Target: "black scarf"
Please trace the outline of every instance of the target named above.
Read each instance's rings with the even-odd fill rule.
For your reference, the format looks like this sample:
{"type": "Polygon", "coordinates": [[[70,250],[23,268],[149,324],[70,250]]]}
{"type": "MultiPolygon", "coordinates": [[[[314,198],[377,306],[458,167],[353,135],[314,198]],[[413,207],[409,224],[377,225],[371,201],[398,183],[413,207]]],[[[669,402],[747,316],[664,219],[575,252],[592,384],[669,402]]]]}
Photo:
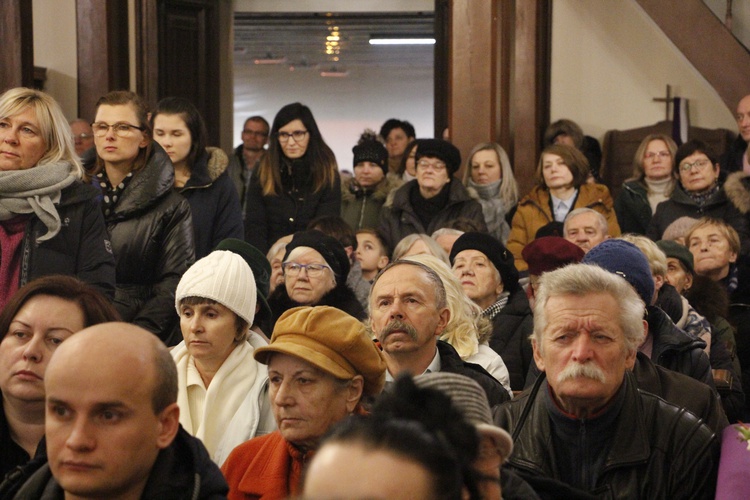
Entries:
{"type": "Polygon", "coordinates": [[[450,183],[446,184],[437,195],[428,199],[423,197],[420,192],[418,183],[415,183],[412,188],[409,194],[409,199],[415,213],[426,230],[434,217],[448,205],[450,190],[450,183]]]}

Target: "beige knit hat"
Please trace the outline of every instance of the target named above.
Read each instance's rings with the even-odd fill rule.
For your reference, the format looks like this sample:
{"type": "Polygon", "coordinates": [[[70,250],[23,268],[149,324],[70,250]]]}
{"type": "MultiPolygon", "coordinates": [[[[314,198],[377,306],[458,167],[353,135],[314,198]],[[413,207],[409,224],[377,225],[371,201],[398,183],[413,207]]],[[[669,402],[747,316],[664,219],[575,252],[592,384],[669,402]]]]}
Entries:
{"type": "Polygon", "coordinates": [[[418,387],[438,390],[449,397],[453,406],[462,414],[467,423],[474,425],[479,435],[491,437],[504,463],[509,459],[513,449],[513,444],[511,436],[506,430],[494,425],[491,412],[485,391],[477,382],[466,376],[448,372],[431,372],[414,377],[414,382],[418,387]]]}
{"type": "Polygon", "coordinates": [[[340,379],[347,380],[359,374],[364,378],[364,394],[377,395],[382,391],[385,381],[386,362],[381,351],[367,334],[365,327],[359,320],[336,308],[327,306],[289,308],[276,322],[270,344],[255,350],[254,357],[259,363],[268,364],[271,353],[281,353],[295,356],[340,379]]]}
{"type": "Polygon", "coordinates": [[[221,250],[213,252],[193,264],[183,275],[177,287],[175,295],[175,306],[179,314],[180,302],[187,297],[199,297],[213,300],[228,308],[251,325],[253,324],[256,309],[257,293],[255,280],[251,269],[242,257],[233,252],[221,250]]]}

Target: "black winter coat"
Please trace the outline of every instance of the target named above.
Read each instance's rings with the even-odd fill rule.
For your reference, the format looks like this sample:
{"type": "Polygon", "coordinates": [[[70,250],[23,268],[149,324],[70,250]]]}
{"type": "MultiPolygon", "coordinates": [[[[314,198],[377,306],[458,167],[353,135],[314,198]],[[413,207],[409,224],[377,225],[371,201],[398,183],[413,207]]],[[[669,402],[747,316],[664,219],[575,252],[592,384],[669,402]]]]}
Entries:
{"type": "MultiPolygon", "coordinates": [[[[718,437],[693,414],[656,396],[638,389],[632,374],[626,372],[621,390],[625,391],[625,400],[617,417],[612,440],[601,475],[597,478],[594,493],[601,499],[637,499],[641,498],[684,499],[712,499],[715,492],[720,446],[718,437]]],[[[560,479],[555,461],[557,454],[553,447],[551,420],[544,395],[548,388],[545,377],[541,376],[532,388],[494,411],[494,422],[511,433],[514,443],[514,449],[509,461],[504,465],[528,480],[539,477],[560,479]]],[[[581,422],[582,433],[586,425],[581,422]]]]}
{"type": "Polygon", "coordinates": [[[654,364],[645,354],[638,352],[633,371],[635,375],[639,389],[658,396],[673,404],[690,411],[702,420],[718,436],[729,423],[721,402],[717,394],[703,383],[681,373],[654,364]]]}
{"type": "Polygon", "coordinates": [[[208,255],[221,241],[227,238],[244,239],[244,229],[240,201],[233,183],[226,173],[228,160],[224,152],[216,148],[207,148],[206,153],[200,156],[191,170],[191,177],[178,192],[188,200],[191,209],[194,234],[196,260],[208,255]]]}
{"type": "Polygon", "coordinates": [[[94,187],[77,181],[62,190],[60,201],[56,206],[61,222],[60,232],[52,239],[37,244],[36,237],[46,234],[47,228],[36,216],[32,216],[26,227],[22,250],[23,254],[20,276],[20,287],[38,277],[54,274],[72,275],[93,286],[111,299],[115,294],[115,262],[100,205],[100,192],[94,187]]]}
{"type": "Polygon", "coordinates": [[[156,334],[168,345],[176,345],[181,338],[177,325],[178,319],[174,304],[176,287],[182,275],[195,260],[194,240],[190,206],[186,199],[174,191],[174,170],[168,156],[157,143],[153,143],[153,151],[145,167],[135,174],[109,216],[105,218],[110,233],[116,264],[117,287],[114,304],[124,321],[131,322],[156,334]]]}
{"type": "Polygon", "coordinates": [[[265,196],[257,173],[258,169],[254,170],[247,193],[245,220],[245,240],[264,253],[281,237],[306,229],[309,222],[315,218],[322,215],[339,216],[341,207],[341,181],[337,170],[333,186],[326,186],[316,192],[311,191],[312,177],[304,160],[292,161],[291,174],[286,168],[282,168],[281,174],[282,187],[281,192],[271,196],[265,196]]]}
{"type": "Polygon", "coordinates": [[[733,227],[739,234],[742,245],[742,253],[747,254],[750,247],[750,231],[747,218],[731,203],[726,194],[724,188],[719,189],[707,202],[703,207],[699,207],[678,182],[669,199],[663,202],[659,203],[645,235],[655,241],[659,240],[668,226],[680,217],[686,216],[698,219],[702,217],[710,217],[722,220],[733,227]]]}
{"type": "MultiPolygon", "coordinates": [[[[330,291],[325,295],[313,306],[329,306],[337,308],[360,320],[364,320],[367,315],[363,307],[354,293],[344,280],[339,279],[335,288],[330,291]]],[[[292,300],[288,294],[284,284],[279,284],[269,298],[268,302],[273,314],[273,325],[283,313],[289,309],[303,305],[292,300]]]]}
{"type": "Polygon", "coordinates": [[[620,192],[614,202],[614,207],[619,225],[622,233],[626,233],[645,234],[648,228],[653,215],[648,198],[646,186],[641,181],[630,181],[623,184],[620,192]]]}
{"type": "MultiPolygon", "coordinates": [[[[203,444],[196,438],[190,435],[181,426],[176,436],[168,447],[160,451],[151,470],[143,492],[140,498],[144,500],[182,500],[186,499],[205,500],[215,500],[226,499],[229,489],[218,466],[213,462],[203,444]]],[[[61,498],[62,489],[52,475],[48,463],[35,472],[22,487],[14,498],[19,500],[32,498],[42,500],[50,500],[61,498]]]]}
{"type": "Polygon", "coordinates": [[[411,204],[410,197],[411,190],[419,189],[417,180],[413,180],[403,185],[394,192],[392,204],[386,202],[381,213],[380,228],[387,242],[389,248],[393,249],[402,238],[411,234],[420,233],[430,235],[436,230],[446,226],[448,222],[460,218],[470,219],[478,224],[482,233],[487,231],[482,208],[478,201],[472,198],[466,188],[454,177],[449,184],[448,204],[434,216],[428,227],[424,227],[411,204]]]}
{"type": "Polygon", "coordinates": [[[533,330],[533,318],[529,303],[524,291],[520,288],[509,296],[508,304],[492,319],[492,335],[489,341],[489,346],[500,355],[509,371],[511,389],[515,391],[523,390],[526,376],[533,358],[530,336],[533,330]]]}
{"type": "Polygon", "coordinates": [[[708,357],[704,351],[706,344],[703,340],[692,337],[677,327],[665,312],[654,306],[647,306],[647,318],[649,334],[653,339],[653,345],[651,358],[654,363],[665,368],[681,373],[706,384],[715,391],[715,387],[708,357]]]}
{"type": "Polygon", "coordinates": [[[733,172],[739,171],[743,171],[743,156],[747,150],[748,144],[742,137],[741,135],[738,135],[734,141],[730,143],[725,153],[721,156],[719,161],[721,173],[725,176],[733,172]]]}

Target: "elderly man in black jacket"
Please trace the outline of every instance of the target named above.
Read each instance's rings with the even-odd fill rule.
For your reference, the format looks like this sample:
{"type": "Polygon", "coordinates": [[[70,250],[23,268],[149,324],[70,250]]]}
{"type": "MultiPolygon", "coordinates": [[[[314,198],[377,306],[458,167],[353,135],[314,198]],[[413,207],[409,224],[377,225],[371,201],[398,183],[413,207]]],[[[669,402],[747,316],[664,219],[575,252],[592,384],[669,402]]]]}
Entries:
{"type": "Polygon", "coordinates": [[[382,270],[374,280],[369,299],[370,327],[382,348],[387,366],[386,381],[393,381],[396,376],[403,372],[416,376],[424,373],[444,371],[462,374],[476,380],[484,389],[491,407],[510,399],[508,392],[488,373],[478,365],[462,361],[455,349],[448,343],[438,340],[450,318],[450,311],[446,303],[446,293],[442,281],[435,271],[424,264],[408,260],[397,260],[382,270]]]}
{"type": "Polygon", "coordinates": [[[514,440],[514,451],[507,465],[529,478],[554,478],[600,498],[713,498],[719,455],[719,442],[715,434],[693,414],[652,394],[639,390],[631,371],[635,363],[637,350],[645,336],[644,304],[630,285],[618,276],[592,265],[575,264],[542,275],[537,297],[532,345],[536,364],[544,373],[529,390],[496,412],[495,422],[510,431],[514,440]]]}

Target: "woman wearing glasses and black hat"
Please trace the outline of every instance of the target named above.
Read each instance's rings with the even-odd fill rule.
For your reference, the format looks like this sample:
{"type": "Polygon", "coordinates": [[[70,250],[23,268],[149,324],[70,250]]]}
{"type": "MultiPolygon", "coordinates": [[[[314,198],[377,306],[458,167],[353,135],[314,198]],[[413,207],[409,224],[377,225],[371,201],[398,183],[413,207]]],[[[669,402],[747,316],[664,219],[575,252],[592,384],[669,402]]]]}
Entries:
{"type": "Polygon", "coordinates": [[[335,307],[361,320],[365,318],[365,312],[352,290],[347,286],[346,282],[350,269],[349,259],[344,248],[338,240],[317,230],[297,232],[287,246],[283,262],[284,286],[278,285],[269,298],[269,304],[274,314],[274,320],[293,307],[325,305],[335,307]]]}
{"type": "Polygon", "coordinates": [[[96,117],[92,127],[95,138],[96,156],[84,158],[85,168],[102,192],[102,208],[109,231],[116,263],[116,282],[115,305],[124,321],[131,322],[155,333],[168,345],[174,345],[181,339],[174,309],[174,293],[181,276],[194,261],[194,243],[190,207],[187,201],[174,191],[174,169],[167,154],[152,138],[144,103],[137,94],[126,91],[113,91],[100,98],[97,104],[96,117]]]}
{"type": "Polygon", "coordinates": [[[323,139],[310,109],[299,103],[285,105],[278,113],[272,124],[268,151],[251,178],[247,200],[245,216],[245,240],[263,252],[267,252],[270,246],[281,237],[305,229],[311,220],[322,215],[339,215],[341,207],[341,183],[335,156],[323,139]]]}

